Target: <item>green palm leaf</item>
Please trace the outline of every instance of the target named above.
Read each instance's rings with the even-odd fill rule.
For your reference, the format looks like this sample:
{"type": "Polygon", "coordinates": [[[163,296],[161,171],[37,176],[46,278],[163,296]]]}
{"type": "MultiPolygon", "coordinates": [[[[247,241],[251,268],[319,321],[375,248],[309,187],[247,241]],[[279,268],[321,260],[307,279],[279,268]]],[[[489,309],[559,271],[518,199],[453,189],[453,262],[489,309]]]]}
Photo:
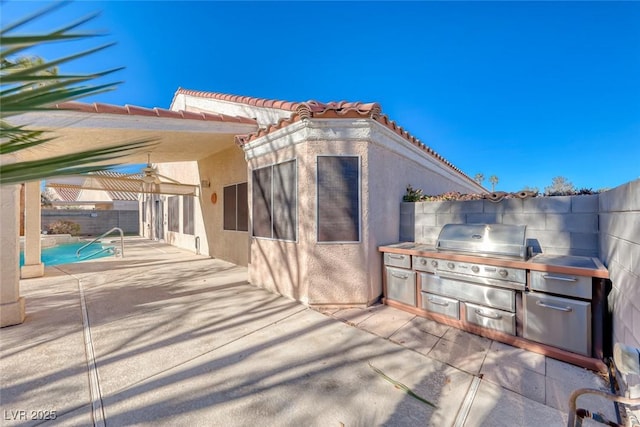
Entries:
{"type": "MultiPolygon", "coordinates": [[[[10,123],[11,116],[22,113],[54,109],[57,104],[115,89],[122,82],[114,82],[102,84],[88,84],[96,79],[104,77],[122,69],[116,68],[96,73],[82,74],[58,74],[56,69],[60,66],[111,47],[113,43],[106,44],[49,61],[38,59],[21,58],[17,56],[26,49],[30,50],[45,43],[80,40],[101,35],[88,32],[77,32],[77,28],[95,18],[97,14],[82,18],[57,30],[43,34],[15,34],[17,29],[45,16],[66,3],[55,4],[0,29],[0,155],[19,158],[20,150],[35,149],[40,145],[52,141],[45,130],[33,130],[26,126],[15,126],[10,123]]],[[[107,148],[99,148],[37,160],[12,162],[4,158],[0,173],[0,184],[10,184],[56,176],[83,173],[107,169],[116,165],[115,160],[136,150],[147,148],[154,141],[144,140],[123,143],[107,148]]]]}

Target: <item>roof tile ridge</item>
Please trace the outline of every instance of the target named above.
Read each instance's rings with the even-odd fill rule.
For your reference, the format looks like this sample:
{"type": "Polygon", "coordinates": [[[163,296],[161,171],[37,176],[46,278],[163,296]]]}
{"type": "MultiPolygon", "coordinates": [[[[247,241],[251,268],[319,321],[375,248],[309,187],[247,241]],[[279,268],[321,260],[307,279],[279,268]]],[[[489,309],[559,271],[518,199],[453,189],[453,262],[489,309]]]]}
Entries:
{"type": "Polygon", "coordinates": [[[181,94],[200,97],[244,104],[262,108],[275,108],[290,111],[294,111],[296,106],[300,103],[283,100],[277,100],[238,95],[228,94],[217,92],[190,90],[191,89],[178,88],[175,95],[181,94]]]}

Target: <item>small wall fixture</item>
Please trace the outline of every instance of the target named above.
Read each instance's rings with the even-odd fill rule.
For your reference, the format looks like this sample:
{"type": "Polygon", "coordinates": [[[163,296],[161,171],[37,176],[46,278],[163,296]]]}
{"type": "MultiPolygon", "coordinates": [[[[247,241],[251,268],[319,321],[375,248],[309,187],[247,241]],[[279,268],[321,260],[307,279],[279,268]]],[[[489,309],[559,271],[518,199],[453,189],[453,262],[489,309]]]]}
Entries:
{"type": "Polygon", "coordinates": [[[209,188],[210,186],[210,181],[208,180],[201,180],[201,187],[204,188],[209,188]]]}
{"type": "Polygon", "coordinates": [[[217,202],[217,193],[214,192],[211,196],[211,200],[212,204],[216,204],[217,202]]]}

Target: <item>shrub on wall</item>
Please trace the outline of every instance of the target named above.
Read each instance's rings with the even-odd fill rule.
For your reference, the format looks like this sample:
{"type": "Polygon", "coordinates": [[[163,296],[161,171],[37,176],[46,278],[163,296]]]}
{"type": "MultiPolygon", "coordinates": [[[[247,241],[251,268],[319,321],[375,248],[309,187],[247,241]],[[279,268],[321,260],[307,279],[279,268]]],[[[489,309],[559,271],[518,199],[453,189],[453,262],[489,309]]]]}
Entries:
{"type": "Polygon", "coordinates": [[[47,230],[48,234],[69,234],[73,236],[77,236],[80,232],[80,228],[81,228],[79,224],[71,221],[63,220],[59,220],[49,224],[49,225],[47,230]]]}
{"type": "MultiPolygon", "coordinates": [[[[457,192],[449,192],[437,195],[424,195],[421,189],[415,189],[410,185],[408,185],[402,201],[406,202],[435,201],[463,201],[487,199],[494,202],[498,202],[504,199],[517,198],[522,199],[532,197],[538,197],[540,194],[536,191],[523,190],[519,192],[511,193],[503,192],[499,191],[485,194],[464,194],[457,192]]],[[[545,193],[544,196],[565,196],[586,195],[597,194],[601,191],[595,191],[591,189],[584,188],[577,190],[573,189],[565,191],[561,191],[550,193],[545,193]]]]}

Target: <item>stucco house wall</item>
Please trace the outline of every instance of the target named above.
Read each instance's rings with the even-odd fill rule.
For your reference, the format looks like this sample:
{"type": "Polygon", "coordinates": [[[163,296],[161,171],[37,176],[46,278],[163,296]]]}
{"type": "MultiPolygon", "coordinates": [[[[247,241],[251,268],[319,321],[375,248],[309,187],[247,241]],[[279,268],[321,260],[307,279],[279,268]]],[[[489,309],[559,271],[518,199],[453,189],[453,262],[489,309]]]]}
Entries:
{"type": "MultiPolygon", "coordinates": [[[[204,232],[203,221],[200,206],[200,202],[196,196],[194,199],[194,211],[195,215],[194,230],[194,234],[187,234],[183,233],[183,221],[184,215],[182,198],[191,196],[171,196],[163,195],[155,196],[143,195],[141,199],[147,202],[147,218],[145,224],[143,224],[143,230],[148,233],[155,225],[156,212],[151,215],[150,209],[154,209],[154,197],[159,197],[162,201],[163,210],[162,214],[163,218],[164,238],[166,242],[181,248],[196,252],[196,237],[200,237],[200,252],[204,254],[208,254],[208,248],[202,243],[206,241],[204,232]],[[177,197],[180,199],[179,206],[179,232],[168,231],[168,219],[169,197],[177,197]]],[[[160,163],[155,165],[159,174],[168,176],[184,184],[199,185],[199,178],[197,164],[194,160],[189,162],[182,162],[160,163]]]]}
{"type": "MultiPolygon", "coordinates": [[[[368,305],[377,300],[382,292],[381,258],[377,249],[379,245],[398,241],[400,225],[399,201],[409,185],[420,185],[428,192],[480,192],[484,189],[381,113],[380,105],[374,104],[340,102],[326,104],[315,101],[296,103],[178,89],[170,109],[197,112],[218,113],[255,119],[261,129],[251,134],[237,136],[236,141],[242,148],[240,152],[230,149],[198,162],[198,181],[207,180],[212,184],[201,192],[202,228],[207,240],[208,254],[241,264],[248,263],[249,282],[311,305],[368,305]],[[355,156],[359,158],[360,200],[359,207],[360,240],[356,242],[318,242],[317,158],[324,155],[355,156]],[[297,219],[296,241],[286,241],[252,236],[253,206],[253,170],[296,159],[297,201],[296,211],[297,219]],[[222,198],[224,185],[248,182],[249,232],[229,232],[222,230],[224,202],[222,198]],[[216,205],[210,202],[213,193],[218,195],[216,205]]],[[[165,173],[177,179],[179,170],[165,173]]]]}
{"type": "MultiPolygon", "coordinates": [[[[201,254],[222,259],[243,266],[248,265],[248,232],[238,231],[228,231],[223,229],[223,214],[224,210],[223,187],[247,181],[247,166],[242,149],[234,145],[227,149],[198,161],[187,162],[162,163],[157,165],[158,173],[172,178],[184,184],[200,186],[202,181],[209,181],[209,187],[200,187],[199,196],[194,198],[194,234],[184,234],[183,223],[184,217],[183,198],[192,196],[160,196],[163,201],[164,233],[165,241],[178,247],[197,252],[196,239],[199,238],[199,249],[201,254]],[[169,231],[167,221],[169,197],[180,197],[179,210],[180,232],[169,231]],[[212,196],[215,192],[216,203],[212,203],[212,196]]],[[[145,236],[150,237],[151,224],[152,218],[148,207],[142,230],[146,232],[145,236]]],[[[149,204],[149,196],[143,199],[149,204]]]]}
{"type": "Polygon", "coordinates": [[[213,257],[222,259],[240,265],[247,266],[249,254],[249,233],[245,231],[231,231],[223,229],[224,200],[223,193],[224,186],[247,182],[247,166],[243,152],[237,145],[230,148],[198,161],[199,180],[209,181],[210,187],[201,187],[200,207],[197,217],[197,229],[203,232],[202,240],[206,242],[208,249],[207,254],[213,257]],[[216,203],[214,204],[211,198],[214,193],[216,194],[216,203]]]}
{"type": "Polygon", "coordinates": [[[388,132],[378,123],[367,119],[309,120],[296,123],[258,139],[245,146],[249,163],[249,183],[252,170],[292,159],[297,159],[298,187],[298,242],[285,242],[251,237],[251,255],[250,282],[312,305],[367,305],[375,301],[382,293],[381,262],[377,245],[399,241],[399,203],[409,183],[422,183],[430,191],[477,191],[477,187],[457,172],[440,167],[439,160],[431,158],[421,150],[403,147],[407,142],[392,132],[388,132]],[[361,241],[346,243],[318,243],[317,238],[317,155],[359,156],[361,170],[360,181],[361,241]]]}

